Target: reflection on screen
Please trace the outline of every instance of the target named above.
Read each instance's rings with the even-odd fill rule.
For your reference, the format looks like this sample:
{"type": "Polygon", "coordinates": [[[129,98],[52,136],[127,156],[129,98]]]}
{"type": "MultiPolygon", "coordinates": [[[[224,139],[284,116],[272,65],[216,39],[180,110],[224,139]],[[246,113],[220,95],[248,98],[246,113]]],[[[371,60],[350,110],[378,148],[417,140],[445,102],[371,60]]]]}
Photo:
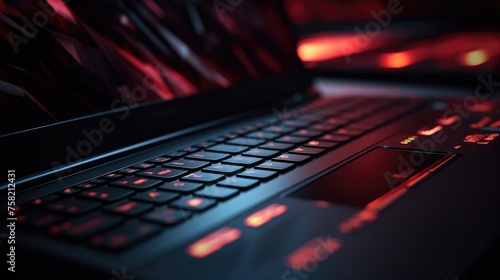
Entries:
{"type": "Polygon", "coordinates": [[[4,86],[0,88],[3,130],[15,131],[38,125],[70,119],[119,107],[188,96],[200,91],[215,89],[283,72],[297,67],[300,63],[296,55],[293,36],[281,8],[273,1],[162,1],[158,0],[80,1],[47,0],[43,1],[5,1],[0,4],[0,41],[2,51],[0,55],[0,78],[4,86]],[[26,120],[17,123],[13,115],[26,120]]]}

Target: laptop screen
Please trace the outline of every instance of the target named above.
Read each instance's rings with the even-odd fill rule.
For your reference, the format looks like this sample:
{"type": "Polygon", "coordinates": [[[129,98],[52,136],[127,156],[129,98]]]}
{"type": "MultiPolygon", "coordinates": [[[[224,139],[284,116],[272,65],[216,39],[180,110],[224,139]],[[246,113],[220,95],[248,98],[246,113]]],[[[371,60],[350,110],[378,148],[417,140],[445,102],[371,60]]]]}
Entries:
{"type": "Polygon", "coordinates": [[[282,9],[277,7],[275,1],[162,1],[158,0],[80,1],[47,0],[43,1],[1,1],[0,6],[0,41],[1,45],[0,62],[1,135],[118,109],[125,106],[134,107],[188,97],[204,92],[276,75],[301,67],[301,63],[296,54],[294,37],[282,9]]]}

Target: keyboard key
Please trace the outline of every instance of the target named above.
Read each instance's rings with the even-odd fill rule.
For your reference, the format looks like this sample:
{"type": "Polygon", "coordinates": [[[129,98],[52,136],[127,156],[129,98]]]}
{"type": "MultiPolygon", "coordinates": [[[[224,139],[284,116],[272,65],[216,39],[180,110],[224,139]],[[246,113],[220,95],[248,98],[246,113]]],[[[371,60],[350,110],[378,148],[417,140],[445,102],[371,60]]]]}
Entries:
{"type": "Polygon", "coordinates": [[[277,172],[273,171],[262,170],[254,169],[250,169],[236,175],[239,177],[243,177],[247,178],[263,180],[267,180],[277,175],[277,172]]]}
{"type": "Polygon", "coordinates": [[[75,188],[84,189],[89,189],[94,187],[98,185],[94,184],[86,182],[87,183],[82,183],[74,186],[75,188]]]}
{"type": "Polygon", "coordinates": [[[217,185],[222,186],[240,189],[247,189],[255,186],[259,184],[259,181],[257,180],[240,178],[236,177],[232,177],[223,180],[217,183],[217,185]]]}
{"type": "Polygon", "coordinates": [[[187,171],[183,170],[166,167],[155,167],[157,168],[153,168],[142,171],[136,174],[138,176],[142,176],[149,177],[157,179],[166,180],[173,180],[178,178],[187,173],[187,171]]]}
{"type": "Polygon", "coordinates": [[[235,145],[250,146],[252,147],[255,146],[259,145],[265,142],[265,140],[257,139],[246,138],[240,137],[241,138],[236,138],[226,142],[226,143],[235,145]]]}
{"type": "Polygon", "coordinates": [[[253,132],[249,134],[246,135],[246,136],[251,138],[260,139],[271,140],[276,138],[280,136],[281,135],[280,133],[261,131],[256,131],[258,132],[253,132]]]}
{"type": "Polygon", "coordinates": [[[200,148],[194,146],[191,146],[187,147],[180,150],[186,152],[190,153],[195,152],[200,150],[200,148]]]}
{"type": "Polygon", "coordinates": [[[182,157],[187,154],[188,154],[188,152],[182,151],[174,151],[176,152],[171,152],[166,154],[166,155],[164,156],[169,157],[173,159],[176,159],[182,157]]]}
{"type": "Polygon", "coordinates": [[[305,120],[286,120],[288,121],[284,121],[282,124],[288,127],[297,128],[302,128],[310,125],[310,122],[305,120]]]}
{"type": "Polygon", "coordinates": [[[197,195],[220,200],[224,200],[234,196],[239,193],[238,192],[238,191],[234,189],[219,187],[214,186],[210,186],[194,193],[197,195]]]}
{"type": "Polygon", "coordinates": [[[123,201],[104,207],[105,211],[113,213],[131,217],[139,215],[143,213],[152,209],[153,205],[152,204],[148,204],[135,201],[123,201]]]}
{"type": "Polygon", "coordinates": [[[136,221],[130,221],[110,231],[101,234],[95,235],[89,241],[90,245],[109,250],[114,251],[119,251],[127,248],[141,241],[145,240],[161,231],[161,226],[153,224],[136,221]]]}
{"type": "Polygon", "coordinates": [[[361,130],[349,129],[345,128],[341,128],[333,132],[333,134],[341,135],[350,136],[354,137],[362,135],[365,132],[361,130]]]}
{"type": "Polygon", "coordinates": [[[149,191],[140,193],[133,196],[131,199],[136,200],[158,204],[163,204],[167,202],[175,199],[179,197],[179,194],[177,193],[153,190],[154,191],[149,191]]]}
{"type": "Polygon", "coordinates": [[[35,227],[41,229],[47,228],[52,225],[60,223],[66,219],[61,216],[43,211],[37,210],[26,212],[17,216],[17,221],[21,226],[35,227]]]}
{"type": "Polygon", "coordinates": [[[88,182],[96,185],[99,185],[107,183],[107,180],[100,179],[96,178],[96,179],[89,180],[88,182]]]}
{"type": "Polygon", "coordinates": [[[194,153],[187,156],[185,157],[188,159],[200,160],[204,160],[214,162],[220,161],[226,158],[230,157],[230,155],[226,153],[206,152],[196,152],[198,153],[194,153]]]}
{"type": "Polygon", "coordinates": [[[137,168],[128,167],[130,168],[126,168],[119,171],[118,172],[125,175],[130,175],[135,173],[141,170],[137,168]]]}
{"type": "Polygon", "coordinates": [[[58,193],[62,195],[69,196],[80,192],[83,189],[73,188],[75,187],[71,187],[67,188],[58,192],[58,193]]]}
{"type": "Polygon", "coordinates": [[[295,130],[294,128],[290,127],[283,126],[279,126],[273,125],[275,126],[270,126],[266,128],[263,129],[264,131],[276,133],[280,134],[289,133],[295,130]]]}
{"type": "Polygon", "coordinates": [[[212,199],[193,196],[188,196],[190,197],[184,197],[171,203],[171,206],[177,207],[194,211],[203,211],[209,208],[214,206],[217,202],[216,200],[212,199]]]}
{"type": "Polygon", "coordinates": [[[289,143],[294,144],[300,144],[305,142],[309,140],[309,138],[296,136],[292,136],[286,135],[288,136],[284,136],[274,140],[277,142],[289,143]]]}
{"type": "Polygon", "coordinates": [[[316,124],[311,127],[312,129],[320,131],[327,132],[331,131],[337,128],[339,126],[325,123],[318,123],[320,124],[316,124]]]}
{"type": "Polygon", "coordinates": [[[144,219],[151,222],[158,223],[168,226],[172,226],[185,221],[192,215],[191,212],[177,209],[173,208],[165,208],[163,209],[159,209],[147,214],[143,216],[143,220],[144,219]]]}
{"type": "Polygon", "coordinates": [[[307,147],[298,147],[294,149],[289,151],[289,153],[297,154],[314,155],[318,155],[323,153],[327,150],[324,149],[307,147]]]}
{"type": "Polygon", "coordinates": [[[320,141],[329,141],[334,142],[341,143],[349,141],[349,140],[353,138],[349,136],[345,136],[330,134],[326,134],[319,138],[320,141]]]}
{"type": "Polygon", "coordinates": [[[259,163],[259,162],[264,161],[260,158],[250,157],[240,156],[236,156],[231,158],[230,158],[223,161],[223,163],[231,164],[240,165],[248,167],[248,166],[252,166],[259,163]]]}
{"type": "Polygon", "coordinates": [[[162,181],[161,180],[145,178],[135,177],[125,177],[125,178],[112,182],[109,184],[118,187],[134,189],[138,190],[142,190],[152,188],[162,183],[162,181]]]}
{"type": "Polygon", "coordinates": [[[153,165],[155,164],[147,163],[143,162],[145,163],[140,163],[132,166],[132,168],[137,169],[147,169],[155,166],[153,165]]]}
{"type": "Polygon", "coordinates": [[[260,169],[276,171],[281,172],[287,171],[294,168],[294,164],[290,163],[280,162],[267,161],[255,167],[256,169],[260,169]]]}
{"type": "Polygon", "coordinates": [[[238,154],[248,149],[247,147],[241,146],[232,145],[222,144],[218,144],[218,145],[207,148],[207,151],[217,152],[233,154],[238,154]]]}
{"type": "Polygon", "coordinates": [[[297,131],[291,134],[295,136],[306,137],[316,137],[324,133],[323,131],[308,129],[301,129],[297,131]]]}
{"type": "Polygon", "coordinates": [[[203,169],[203,171],[210,172],[219,173],[227,175],[230,175],[235,174],[243,170],[245,168],[244,167],[232,165],[222,164],[216,164],[212,165],[203,169]]]}
{"type": "Polygon", "coordinates": [[[172,182],[164,184],[159,187],[159,189],[173,191],[185,193],[192,192],[203,187],[203,184],[198,183],[194,183],[178,181],[176,182],[172,182]]]}
{"type": "Polygon", "coordinates": [[[167,167],[174,167],[184,169],[192,170],[196,170],[204,167],[210,165],[210,163],[209,162],[193,160],[179,159],[167,163],[162,166],[167,167]]]}
{"type": "Polygon", "coordinates": [[[182,177],[182,180],[191,181],[210,184],[208,183],[213,183],[220,180],[225,177],[224,176],[224,175],[215,174],[211,173],[200,172],[196,172],[182,177]]]}
{"type": "Polygon", "coordinates": [[[259,148],[264,149],[268,149],[282,151],[287,150],[293,147],[294,146],[293,144],[283,143],[272,142],[268,142],[263,145],[259,146],[259,148]]]}
{"type": "Polygon", "coordinates": [[[119,178],[123,177],[123,175],[119,173],[115,172],[116,173],[111,173],[104,175],[98,178],[100,179],[108,181],[113,180],[119,179],[119,178]]]}
{"type": "Polygon", "coordinates": [[[85,216],[75,219],[64,222],[60,224],[51,226],[49,229],[49,233],[81,240],[103,231],[107,229],[112,228],[119,224],[123,221],[123,218],[115,216],[106,215],[99,213],[89,215],[85,216]]]}
{"type": "Polygon", "coordinates": [[[306,147],[309,147],[329,149],[334,147],[338,145],[338,143],[325,141],[320,141],[314,140],[305,144],[306,147]]]}
{"type": "Polygon", "coordinates": [[[168,157],[157,157],[152,159],[151,159],[147,161],[148,163],[155,164],[160,164],[168,161],[172,159],[168,157]]]}
{"type": "Polygon", "coordinates": [[[80,215],[89,212],[98,208],[101,204],[99,203],[87,201],[79,199],[70,198],[66,198],[52,203],[45,206],[46,209],[58,212],[63,214],[74,215],[80,215]]]}
{"type": "Polygon", "coordinates": [[[61,196],[54,194],[53,194],[40,198],[35,199],[26,204],[28,205],[26,206],[38,206],[46,204],[57,200],[61,198],[61,196]]]}
{"type": "Polygon", "coordinates": [[[215,142],[207,141],[205,142],[200,143],[194,146],[197,146],[195,147],[204,148],[202,149],[210,147],[216,144],[215,142]]]}
{"type": "Polygon", "coordinates": [[[248,151],[247,150],[244,154],[243,152],[243,156],[258,157],[265,158],[269,158],[277,155],[278,153],[279,155],[279,151],[264,149],[253,149],[248,151]]]}
{"type": "Polygon", "coordinates": [[[295,163],[301,163],[310,160],[311,158],[310,156],[294,154],[283,154],[275,158],[272,159],[275,161],[290,162],[295,163]]]}
{"type": "Polygon", "coordinates": [[[331,118],[327,119],[326,123],[332,125],[337,125],[335,126],[344,125],[350,122],[350,120],[346,119],[342,119],[338,118],[334,117],[336,118],[331,118]]]}
{"type": "Polygon", "coordinates": [[[86,198],[103,202],[111,202],[119,200],[127,197],[133,194],[133,191],[116,188],[101,186],[103,187],[99,187],[89,190],[85,191],[77,195],[80,197],[86,198]]]}

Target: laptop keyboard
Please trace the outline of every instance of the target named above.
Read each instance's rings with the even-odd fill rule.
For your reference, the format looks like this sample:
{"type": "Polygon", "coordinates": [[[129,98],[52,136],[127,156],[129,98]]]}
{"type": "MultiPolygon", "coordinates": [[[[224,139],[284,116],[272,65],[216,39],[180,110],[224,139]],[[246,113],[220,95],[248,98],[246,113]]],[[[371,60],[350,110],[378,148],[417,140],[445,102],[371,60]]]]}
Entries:
{"type": "Polygon", "coordinates": [[[48,233],[51,237],[86,243],[90,246],[115,251],[123,250],[153,235],[185,222],[193,215],[199,215],[216,207],[218,203],[240,195],[246,190],[257,187],[262,182],[270,180],[295,168],[391,121],[416,108],[419,104],[413,100],[365,98],[346,98],[311,108],[306,108],[281,116],[267,123],[258,123],[182,149],[164,154],[101,176],[20,205],[18,220],[21,225],[48,233]]]}

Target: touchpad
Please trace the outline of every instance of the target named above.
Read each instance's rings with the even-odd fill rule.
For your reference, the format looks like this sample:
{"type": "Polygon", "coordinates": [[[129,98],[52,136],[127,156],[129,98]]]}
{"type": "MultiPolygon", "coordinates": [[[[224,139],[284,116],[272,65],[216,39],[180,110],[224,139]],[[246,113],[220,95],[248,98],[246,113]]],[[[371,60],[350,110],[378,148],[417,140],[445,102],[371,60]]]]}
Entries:
{"type": "Polygon", "coordinates": [[[384,148],[377,148],[337,169],[290,195],[292,197],[311,200],[316,200],[362,207],[386,193],[406,182],[412,178],[423,176],[429,171],[452,156],[444,153],[431,153],[412,150],[408,150],[384,148]]]}

